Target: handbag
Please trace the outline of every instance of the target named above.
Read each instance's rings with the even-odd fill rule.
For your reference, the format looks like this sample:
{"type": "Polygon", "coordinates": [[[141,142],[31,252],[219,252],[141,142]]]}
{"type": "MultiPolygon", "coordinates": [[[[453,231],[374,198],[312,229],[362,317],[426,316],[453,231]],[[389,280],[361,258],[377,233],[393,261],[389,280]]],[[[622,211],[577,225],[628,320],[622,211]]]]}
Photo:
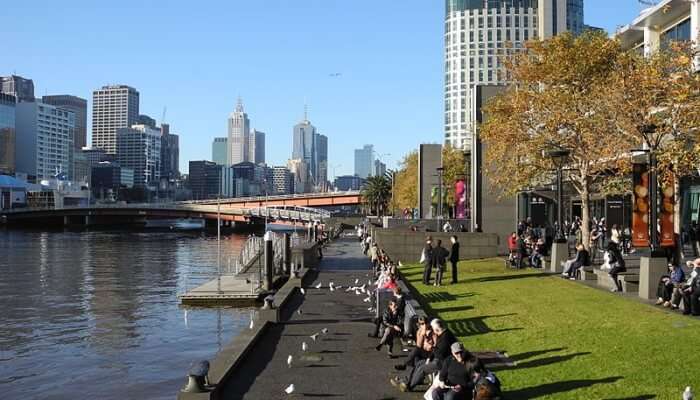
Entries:
{"type": "Polygon", "coordinates": [[[418,262],[423,263],[425,262],[425,249],[423,249],[421,253],[420,261],[418,262]]]}

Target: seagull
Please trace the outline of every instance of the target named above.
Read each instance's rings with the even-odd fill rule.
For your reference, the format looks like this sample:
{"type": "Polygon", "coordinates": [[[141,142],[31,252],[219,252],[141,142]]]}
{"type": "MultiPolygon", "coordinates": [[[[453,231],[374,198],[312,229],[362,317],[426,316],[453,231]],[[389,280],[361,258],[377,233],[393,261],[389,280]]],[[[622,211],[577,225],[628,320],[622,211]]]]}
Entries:
{"type": "Polygon", "coordinates": [[[319,282],[315,287],[316,289],[320,289],[322,286],[322,282],[319,282]]]}
{"type": "Polygon", "coordinates": [[[356,295],[360,295],[361,294],[359,290],[356,289],[355,292],[356,295]]]}
{"type": "Polygon", "coordinates": [[[330,285],[329,288],[330,291],[332,292],[336,291],[335,290],[334,286],[330,285]]]}
{"type": "Polygon", "coordinates": [[[333,73],[329,74],[329,77],[338,77],[342,76],[342,73],[336,72],[337,73],[333,73]]]}
{"type": "Polygon", "coordinates": [[[306,342],[302,342],[302,351],[306,352],[308,350],[308,346],[306,342]]]}
{"type": "Polygon", "coordinates": [[[368,297],[364,299],[363,302],[369,302],[371,301],[371,297],[368,297]]]}
{"type": "Polygon", "coordinates": [[[316,341],[319,334],[320,333],[316,333],[310,336],[310,337],[314,342],[316,341]]]}
{"type": "Polygon", "coordinates": [[[399,268],[400,267],[404,266],[403,265],[400,260],[398,263],[399,268]]]}
{"type": "Polygon", "coordinates": [[[683,394],[683,400],[693,400],[694,398],[694,396],[690,386],[687,386],[684,391],[683,394]]]}
{"type": "Polygon", "coordinates": [[[290,368],[292,367],[293,356],[291,355],[289,355],[287,359],[287,363],[289,369],[290,368]]]}
{"type": "Polygon", "coordinates": [[[290,384],[285,390],[285,391],[287,394],[291,394],[293,393],[295,389],[294,384],[290,384]]]}
{"type": "Polygon", "coordinates": [[[356,289],[353,287],[349,287],[344,291],[349,292],[351,291],[356,289]]]}
{"type": "Polygon", "coordinates": [[[359,283],[359,278],[356,278],[354,283],[356,284],[354,285],[358,285],[359,283]]]}
{"type": "Polygon", "coordinates": [[[368,285],[363,284],[360,288],[360,290],[364,292],[366,290],[366,286],[368,285]]]}
{"type": "Polygon", "coordinates": [[[250,320],[249,329],[252,330],[254,329],[254,320],[252,319],[250,320]]]}
{"type": "Polygon", "coordinates": [[[325,335],[327,334],[329,330],[327,329],[329,328],[323,328],[321,331],[322,334],[325,335]]]}
{"type": "Polygon", "coordinates": [[[297,314],[300,315],[302,315],[303,312],[301,308],[297,310],[297,314]]]}
{"type": "Polygon", "coordinates": [[[305,295],[305,289],[304,288],[300,288],[300,291],[302,295],[305,295]]]}

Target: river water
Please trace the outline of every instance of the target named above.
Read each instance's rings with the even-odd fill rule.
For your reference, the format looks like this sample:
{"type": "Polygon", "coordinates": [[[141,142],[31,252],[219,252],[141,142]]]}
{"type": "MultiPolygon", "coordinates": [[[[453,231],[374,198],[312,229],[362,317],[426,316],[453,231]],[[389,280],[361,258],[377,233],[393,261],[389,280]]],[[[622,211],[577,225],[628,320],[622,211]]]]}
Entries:
{"type": "MultiPolygon", "coordinates": [[[[177,294],[205,279],[216,271],[217,255],[217,239],[202,233],[103,231],[52,231],[0,230],[0,399],[75,399],[79,398],[112,399],[173,399],[185,380],[186,372],[193,360],[209,359],[238,332],[248,325],[253,310],[185,308],[178,305],[177,294]]],[[[246,238],[240,235],[229,235],[222,240],[222,259],[236,255],[246,238]]]]}

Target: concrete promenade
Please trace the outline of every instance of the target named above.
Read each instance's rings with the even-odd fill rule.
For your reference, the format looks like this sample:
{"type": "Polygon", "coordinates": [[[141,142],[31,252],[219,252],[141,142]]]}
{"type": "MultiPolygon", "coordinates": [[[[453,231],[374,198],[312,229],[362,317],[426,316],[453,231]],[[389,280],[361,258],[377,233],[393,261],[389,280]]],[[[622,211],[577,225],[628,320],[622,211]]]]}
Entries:
{"type": "Polygon", "coordinates": [[[296,293],[282,315],[282,322],[271,326],[262,336],[237,370],[223,385],[222,399],[292,399],[325,397],[355,399],[421,399],[422,393],[403,393],[389,384],[389,377],[396,375],[393,365],[402,361],[407,353],[403,352],[399,341],[395,343],[394,354],[400,358],[389,359],[384,349],[379,352],[375,350],[378,340],[366,336],[373,328],[368,303],[362,301],[366,296],[344,291],[346,286],[354,286],[355,279],[360,279],[360,284],[367,283],[370,263],[360,250],[359,244],[355,238],[340,238],[326,248],[316,276],[305,287],[306,294],[296,293]],[[329,329],[327,335],[320,334],[315,342],[309,336],[325,328],[329,329]],[[328,289],[330,280],[344,288],[332,292],[328,289]],[[283,390],[293,383],[296,389],[293,395],[287,395],[283,390]],[[289,354],[293,357],[292,367],[288,368],[287,361],[289,354]],[[307,352],[302,352],[302,342],[306,342],[309,347],[307,352]],[[323,284],[321,289],[314,288],[319,282],[323,284]]]}

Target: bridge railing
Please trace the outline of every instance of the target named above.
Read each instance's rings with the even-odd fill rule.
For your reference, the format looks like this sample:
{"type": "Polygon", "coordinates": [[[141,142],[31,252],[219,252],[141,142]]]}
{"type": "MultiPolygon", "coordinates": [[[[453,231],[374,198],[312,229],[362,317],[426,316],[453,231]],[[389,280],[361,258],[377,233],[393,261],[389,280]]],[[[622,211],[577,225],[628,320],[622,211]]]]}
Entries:
{"type": "Polygon", "coordinates": [[[285,195],[263,196],[228,198],[216,199],[194,200],[179,202],[179,204],[216,204],[217,200],[223,203],[230,202],[259,202],[281,200],[289,200],[313,198],[333,197],[352,196],[360,195],[360,191],[339,191],[337,192],[325,192],[315,193],[297,194],[285,195]]]}

